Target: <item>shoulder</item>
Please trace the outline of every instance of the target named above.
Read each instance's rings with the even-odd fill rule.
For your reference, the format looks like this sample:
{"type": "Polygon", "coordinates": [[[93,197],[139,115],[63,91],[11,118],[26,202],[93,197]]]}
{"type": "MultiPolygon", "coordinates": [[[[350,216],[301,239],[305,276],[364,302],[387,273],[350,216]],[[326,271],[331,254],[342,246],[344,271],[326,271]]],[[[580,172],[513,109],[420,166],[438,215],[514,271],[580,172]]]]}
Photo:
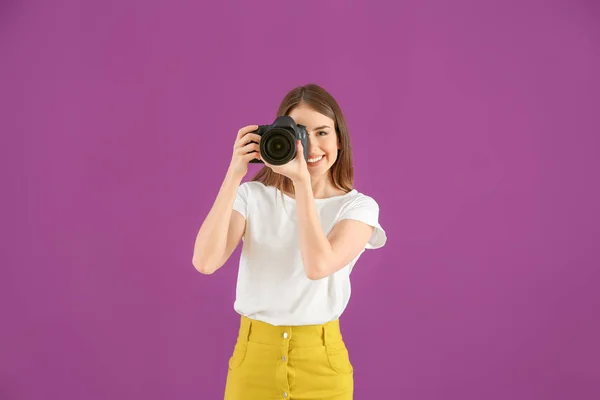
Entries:
{"type": "Polygon", "coordinates": [[[252,199],[256,200],[265,199],[272,197],[276,193],[276,188],[272,186],[265,186],[262,182],[258,181],[248,181],[241,184],[238,189],[238,195],[246,199],[252,199]]]}
{"type": "Polygon", "coordinates": [[[378,202],[373,197],[354,189],[343,206],[339,216],[339,220],[353,220],[361,222],[374,228],[373,232],[371,237],[366,245],[366,249],[376,249],[384,246],[387,241],[387,235],[380,221],[380,211],[378,202]]]}
{"type": "Polygon", "coordinates": [[[354,189],[344,197],[344,201],[342,207],[342,211],[354,209],[370,209],[375,211],[379,211],[379,203],[371,196],[361,192],[355,189],[354,189]]]}
{"type": "Polygon", "coordinates": [[[264,184],[262,182],[256,181],[248,181],[241,183],[240,187],[242,187],[246,189],[247,190],[255,190],[261,187],[264,187],[264,184]]]}
{"type": "Polygon", "coordinates": [[[244,182],[240,185],[238,190],[247,193],[257,193],[263,191],[264,191],[268,188],[261,182],[257,181],[246,181],[248,182],[244,182]]]}

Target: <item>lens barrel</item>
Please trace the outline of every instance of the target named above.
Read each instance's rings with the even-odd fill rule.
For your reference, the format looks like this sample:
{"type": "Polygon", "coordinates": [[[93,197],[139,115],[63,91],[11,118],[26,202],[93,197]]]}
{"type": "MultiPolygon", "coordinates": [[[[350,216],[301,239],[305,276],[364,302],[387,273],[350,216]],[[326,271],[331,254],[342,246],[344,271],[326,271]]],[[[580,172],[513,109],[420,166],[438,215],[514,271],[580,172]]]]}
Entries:
{"type": "Polygon", "coordinates": [[[263,160],[272,165],[284,165],[296,157],[295,135],[287,129],[279,128],[275,127],[262,135],[260,143],[260,153],[263,160]]]}

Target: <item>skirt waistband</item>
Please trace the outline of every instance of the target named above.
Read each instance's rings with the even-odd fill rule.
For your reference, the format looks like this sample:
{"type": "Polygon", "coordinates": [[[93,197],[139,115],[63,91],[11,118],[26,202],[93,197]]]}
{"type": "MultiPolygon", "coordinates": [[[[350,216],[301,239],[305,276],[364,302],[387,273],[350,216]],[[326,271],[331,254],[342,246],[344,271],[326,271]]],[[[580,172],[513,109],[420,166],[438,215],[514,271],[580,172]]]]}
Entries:
{"type": "Polygon", "coordinates": [[[284,345],[291,347],[306,347],[319,346],[344,341],[341,333],[339,319],[334,320],[324,324],[316,325],[288,326],[276,326],[260,321],[241,316],[240,326],[238,340],[246,342],[252,342],[267,345],[279,346],[284,345]]]}

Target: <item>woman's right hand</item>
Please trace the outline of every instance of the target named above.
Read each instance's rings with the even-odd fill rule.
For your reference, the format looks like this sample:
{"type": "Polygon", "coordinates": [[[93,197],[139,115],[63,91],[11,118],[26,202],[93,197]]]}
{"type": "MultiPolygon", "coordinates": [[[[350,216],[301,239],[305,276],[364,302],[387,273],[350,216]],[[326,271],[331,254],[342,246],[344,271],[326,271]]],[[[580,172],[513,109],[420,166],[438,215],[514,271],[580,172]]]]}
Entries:
{"type": "Polygon", "coordinates": [[[257,125],[250,125],[244,127],[239,130],[234,145],[232,158],[228,172],[238,179],[242,179],[247,174],[249,162],[254,159],[260,159],[259,146],[261,136],[255,133],[249,133],[257,130],[260,127],[257,125]]]}

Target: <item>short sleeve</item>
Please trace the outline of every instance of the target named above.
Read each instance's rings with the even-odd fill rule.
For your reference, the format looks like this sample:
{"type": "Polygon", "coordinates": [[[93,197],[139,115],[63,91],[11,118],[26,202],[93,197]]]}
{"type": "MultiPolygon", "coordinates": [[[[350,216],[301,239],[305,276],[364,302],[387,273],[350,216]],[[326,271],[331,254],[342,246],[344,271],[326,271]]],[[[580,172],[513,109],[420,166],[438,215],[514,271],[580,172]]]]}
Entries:
{"type": "Polygon", "coordinates": [[[372,236],[366,246],[366,249],[376,249],[384,246],[387,240],[386,232],[379,223],[379,207],[377,202],[369,196],[361,195],[360,197],[352,202],[340,216],[340,220],[349,219],[360,221],[365,223],[375,228],[372,236]]]}
{"type": "Polygon", "coordinates": [[[234,201],[233,210],[237,211],[247,220],[248,201],[249,191],[249,187],[248,183],[243,183],[238,187],[236,197],[234,201]]]}

